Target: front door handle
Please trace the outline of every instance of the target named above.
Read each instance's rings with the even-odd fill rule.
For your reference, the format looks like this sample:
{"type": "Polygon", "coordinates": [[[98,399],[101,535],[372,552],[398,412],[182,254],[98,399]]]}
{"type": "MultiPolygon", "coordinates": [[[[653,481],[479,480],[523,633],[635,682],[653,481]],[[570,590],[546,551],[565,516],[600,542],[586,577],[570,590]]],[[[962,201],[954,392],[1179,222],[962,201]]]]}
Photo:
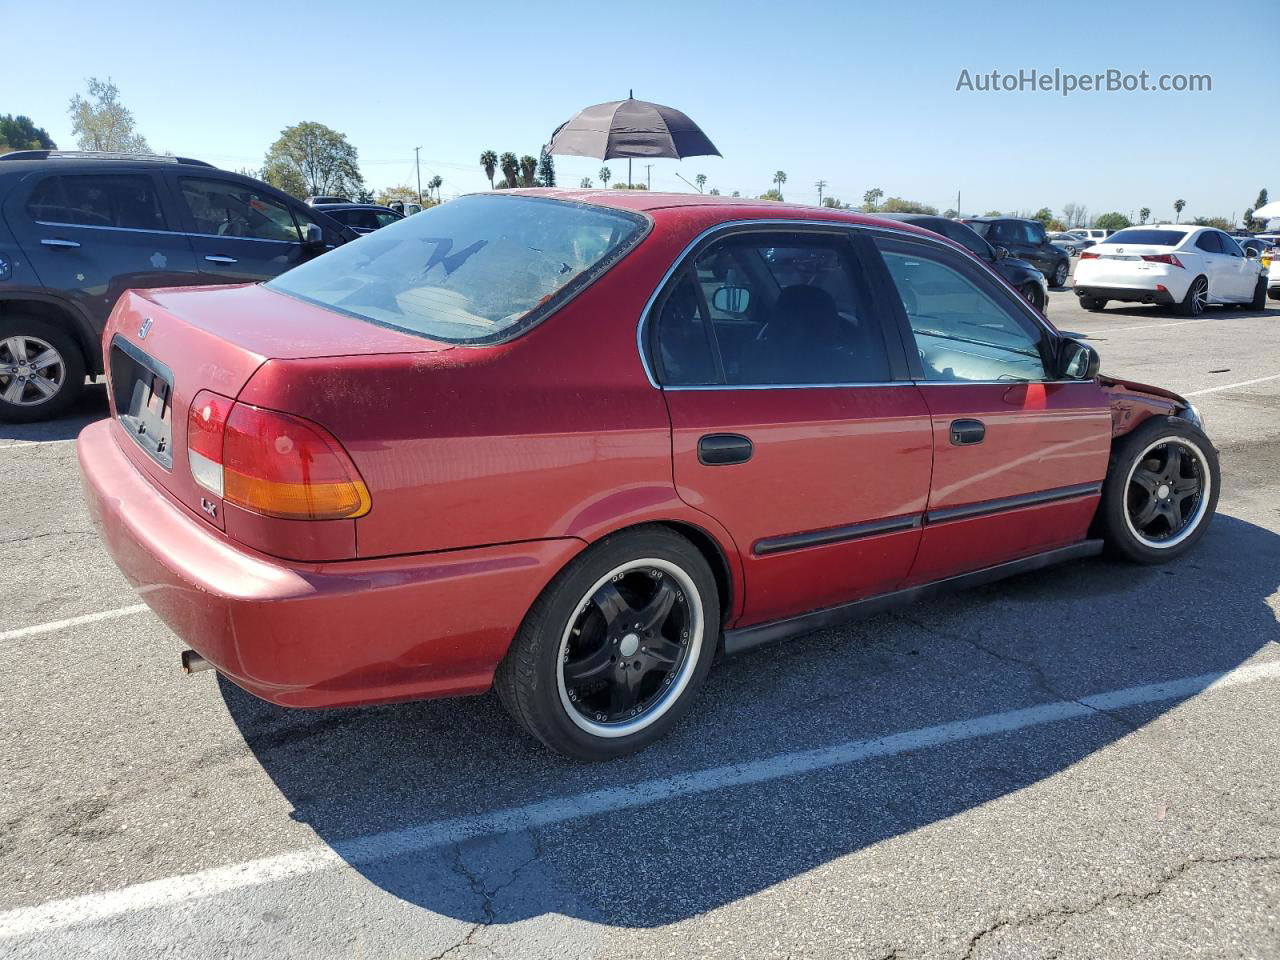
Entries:
{"type": "Polygon", "coordinates": [[[82,245],[78,242],[57,238],[42,238],[39,243],[45,246],[63,249],[71,249],[78,248],[82,245]]]}
{"type": "Polygon", "coordinates": [[[204,259],[207,261],[222,264],[233,264],[238,262],[236,258],[218,255],[206,255],[204,259]]]}
{"type": "Polygon", "coordinates": [[[699,462],[704,465],[727,465],[743,463],[751,458],[753,451],[753,444],[749,438],[736,434],[709,434],[700,438],[698,445],[699,462]]]}
{"type": "Polygon", "coordinates": [[[968,445],[981,443],[985,437],[985,425],[982,421],[974,419],[962,419],[953,421],[950,425],[950,442],[954,445],[968,445]]]}

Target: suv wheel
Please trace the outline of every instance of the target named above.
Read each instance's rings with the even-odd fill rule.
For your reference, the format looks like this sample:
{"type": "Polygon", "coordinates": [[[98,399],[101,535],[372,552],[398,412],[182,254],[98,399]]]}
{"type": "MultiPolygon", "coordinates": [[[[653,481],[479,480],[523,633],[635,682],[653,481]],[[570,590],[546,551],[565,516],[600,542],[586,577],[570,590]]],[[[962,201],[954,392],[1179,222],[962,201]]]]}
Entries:
{"type": "Polygon", "coordinates": [[[31,422],[57,416],[76,400],[83,389],[86,372],[84,359],[74,340],[62,330],[42,320],[23,317],[11,317],[0,321],[0,419],[15,422],[31,422]]]}
{"type": "Polygon", "coordinates": [[[585,551],[557,576],[530,609],[495,677],[495,689],[508,712],[528,732],[561,754],[585,760],[604,760],[638,751],[665,735],[685,713],[710,668],[717,646],[721,610],[715,580],[706,560],[688,540],[665,528],[651,526],[609,537],[585,551]]]}
{"type": "Polygon", "coordinates": [[[1054,271],[1051,281],[1051,285],[1058,288],[1065,287],[1069,273],[1069,260],[1060,262],[1054,271]]]}

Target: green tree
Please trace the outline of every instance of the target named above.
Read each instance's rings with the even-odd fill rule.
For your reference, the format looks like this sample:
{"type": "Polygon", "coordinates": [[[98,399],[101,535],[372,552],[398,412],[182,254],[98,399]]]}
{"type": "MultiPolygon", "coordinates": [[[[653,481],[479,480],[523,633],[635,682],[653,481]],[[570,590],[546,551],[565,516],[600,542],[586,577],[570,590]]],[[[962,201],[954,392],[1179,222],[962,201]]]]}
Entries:
{"type": "Polygon", "coordinates": [[[364,180],[359,170],[356,148],[348,142],[344,135],[320,123],[305,121],[284,129],[268,151],[264,160],[264,178],[267,182],[300,198],[319,195],[352,196],[364,188],[364,180]]]}
{"type": "Polygon", "coordinates": [[[551,155],[544,152],[542,153],[538,163],[537,177],[541,186],[546,187],[556,187],[556,177],[553,159],[551,155]]]}
{"type": "Polygon", "coordinates": [[[878,208],[879,201],[884,197],[884,191],[879,188],[872,188],[864,193],[863,202],[863,209],[867,212],[875,212],[878,208]]]}
{"type": "Polygon", "coordinates": [[[598,178],[601,180],[603,187],[607,189],[612,175],[609,166],[603,166],[598,173],[598,178]]]}
{"type": "Polygon", "coordinates": [[[1036,213],[1032,215],[1032,219],[1039,221],[1042,224],[1046,225],[1054,219],[1053,213],[1048,207],[1041,207],[1036,213]]]}
{"type": "Polygon", "coordinates": [[[822,206],[826,208],[837,209],[843,209],[844,205],[838,198],[830,196],[823,197],[822,206]]]}
{"type": "Polygon", "coordinates": [[[479,162],[487,177],[492,190],[494,186],[494,179],[498,164],[498,155],[492,150],[485,150],[481,153],[479,162]]]}
{"type": "Polygon", "coordinates": [[[527,154],[520,157],[519,163],[520,187],[531,187],[535,185],[535,179],[538,163],[537,158],[527,154]]]}
{"type": "Polygon", "coordinates": [[[378,191],[377,196],[377,204],[386,205],[395,200],[416,202],[418,198],[417,190],[408,184],[389,187],[378,191]]]}
{"type": "Polygon", "coordinates": [[[772,189],[761,195],[757,199],[773,201],[782,201],[783,197],[779,190],[775,189],[772,189]]]}
{"type": "Polygon", "coordinates": [[[518,185],[519,177],[519,162],[515,154],[511,152],[504,152],[501,156],[499,161],[501,169],[504,175],[504,182],[501,186],[508,188],[513,188],[518,185]]]}
{"type": "Polygon", "coordinates": [[[354,201],[360,203],[370,204],[374,203],[374,192],[366,187],[364,187],[355,193],[354,201]]]}
{"type": "Polygon", "coordinates": [[[892,213],[914,213],[934,215],[938,214],[938,208],[919,202],[896,197],[889,197],[879,206],[879,212],[892,213]]]}
{"type": "Polygon", "coordinates": [[[1193,219],[1192,224],[1198,226],[1206,226],[1216,228],[1225,232],[1229,232],[1233,227],[1225,217],[1217,216],[1219,217],[1197,217],[1193,219]]]}
{"type": "Polygon", "coordinates": [[[72,129],[80,149],[111,152],[147,153],[151,150],[145,138],[136,132],[132,113],[120,102],[118,89],[109,77],[106,82],[91,77],[88,82],[88,97],[74,95],[69,104],[69,112],[72,119],[72,129]]]}
{"type": "Polygon", "coordinates": [[[1138,212],[1140,224],[1145,224],[1150,217],[1151,213],[1150,209],[1146,207],[1141,207],[1138,212]]]}
{"type": "Polygon", "coordinates": [[[775,173],[771,181],[777,185],[773,192],[777,193],[777,199],[781,201],[782,197],[781,191],[783,186],[787,180],[787,174],[783,171],[778,169],[775,173]]]}
{"type": "Polygon", "coordinates": [[[716,196],[720,196],[722,194],[718,188],[711,188],[708,195],[716,196]]]}
{"type": "Polygon", "coordinates": [[[593,186],[592,180],[588,177],[584,176],[580,182],[580,187],[584,189],[591,189],[593,186]]]}
{"type": "Polygon", "coordinates": [[[989,210],[982,215],[988,217],[998,217],[1003,215],[1001,211],[997,210],[989,210]]]}
{"type": "Polygon", "coordinates": [[[1127,228],[1132,225],[1131,221],[1124,215],[1118,212],[1109,212],[1101,215],[1096,218],[1094,222],[1094,227],[1101,229],[1119,230],[1127,228]]]}
{"type": "Polygon", "coordinates": [[[436,199],[437,202],[441,202],[440,189],[443,183],[443,178],[439,175],[435,175],[429,180],[427,185],[429,191],[434,190],[436,199]]]}
{"type": "Polygon", "coordinates": [[[19,150],[38,149],[49,150],[56,149],[56,145],[43,128],[37,128],[29,117],[21,115],[0,115],[0,154],[19,150]]]}
{"type": "Polygon", "coordinates": [[[1182,199],[1176,199],[1173,205],[1175,212],[1175,223],[1179,222],[1180,215],[1186,204],[1186,201],[1182,199]]]}
{"type": "Polygon", "coordinates": [[[950,208],[943,212],[942,216],[947,219],[958,219],[960,215],[958,211],[950,208]]]}
{"type": "Polygon", "coordinates": [[[708,178],[705,174],[700,173],[695,176],[694,181],[700,193],[704,192],[704,188],[708,178]]]}

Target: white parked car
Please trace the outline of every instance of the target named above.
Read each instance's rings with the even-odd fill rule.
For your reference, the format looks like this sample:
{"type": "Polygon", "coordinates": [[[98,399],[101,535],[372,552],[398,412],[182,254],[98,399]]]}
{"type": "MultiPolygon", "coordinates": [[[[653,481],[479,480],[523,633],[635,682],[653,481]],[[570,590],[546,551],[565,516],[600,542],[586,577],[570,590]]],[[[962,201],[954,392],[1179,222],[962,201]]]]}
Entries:
{"type": "Polygon", "coordinates": [[[1075,228],[1067,231],[1069,234],[1080,237],[1082,239],[1089,240],[1096,244],[1106,241],[1116,231],[1109,229],[1087,228],[1075,228]]]}
{"type": "Polygon", "coordinates": [[[1187,225],[1136,226],[1119,231],[1081,254],[1075,271],[1074,290],[1085,310],[1101,310],[1110,300],[1171,305],[1182,315],[1197,316],[1210,304],[1248,304],[1259,310],[1264,309],[1267,295],[1266,271],[1258,257],[1247,256],[1233,238],[1216,228],[1187,225]]]}

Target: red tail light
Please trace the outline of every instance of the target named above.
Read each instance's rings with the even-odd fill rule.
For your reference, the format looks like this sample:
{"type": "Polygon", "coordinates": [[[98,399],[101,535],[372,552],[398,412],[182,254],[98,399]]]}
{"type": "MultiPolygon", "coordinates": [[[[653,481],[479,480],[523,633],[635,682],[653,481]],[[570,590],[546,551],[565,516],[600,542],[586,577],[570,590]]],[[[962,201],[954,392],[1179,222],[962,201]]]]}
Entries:
{"type": "Polygon", "coordinates": [[[1177,256],[1173,254],[1161,254],[1157,255],[1142,255],[1143,261],[1162,263],[1178,267],[1183,269],[1183,265],[1177,256]]]}
{"type": "Polygon", "coordinates": [[[335,438],[321,426],[298,417],[236,402],[208,391],[202,391],[193,399],[188,418],[188,452],[192,475],[197,483],[231,503],[260,514],[287,519],[328,519],[355,518],[370,512],[370,495],[350,457],[335,438]]]}
{"type": "Polygon", "coordinates": [[[1080,252],[1079,258],[1080,260],[1089,259],[1093,259],[1098,258],[1099,254],[1092,252],[1086,251],[1080,252]]]}

